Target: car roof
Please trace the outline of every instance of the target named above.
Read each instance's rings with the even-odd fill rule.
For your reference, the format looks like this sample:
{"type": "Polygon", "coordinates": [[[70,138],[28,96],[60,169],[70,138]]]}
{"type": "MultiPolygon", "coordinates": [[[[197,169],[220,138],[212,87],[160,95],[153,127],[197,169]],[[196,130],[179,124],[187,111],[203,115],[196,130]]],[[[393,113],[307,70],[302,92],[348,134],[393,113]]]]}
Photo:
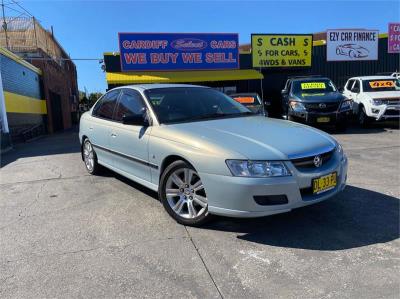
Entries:
{"type": "Polygon", "coordinates": [[[154,89],[163,88],[175,88],[179,87],[194,88],[194,87],[201,88],[209,88],[209,87],[197,85],[183,84],[139,84],[135,85],[131,85],[121,86],[114,89],[127,88],[128,88],[142,91],[154,89]]]}
{"type": "Polygon", "coordinates": [[[353,77],[348,80],[352,80],[356,79],[367,80],[372,80],[387,79],[391,79],[391,80],[395,79],[394,77],[390,76],[381,76],[383,75],[379,76],[375,75],[376,76],[367,76],[353,77]]]}
{"type": "Polygon", "coordinates": [[[287,80],[296,81],[307,81],[324,80],[330,80],[330,81],[332,80],[326,77],[316,76],[312,77],[312,76],[310,77],[294,78],[290,78],[287,80]]]}

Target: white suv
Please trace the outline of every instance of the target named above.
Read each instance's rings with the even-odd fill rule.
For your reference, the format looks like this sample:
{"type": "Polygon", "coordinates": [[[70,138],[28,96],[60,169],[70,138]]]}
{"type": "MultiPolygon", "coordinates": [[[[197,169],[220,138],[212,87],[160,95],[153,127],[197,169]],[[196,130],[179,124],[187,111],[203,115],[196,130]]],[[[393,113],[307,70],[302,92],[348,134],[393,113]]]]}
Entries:
{"type": "Polygon", "coordinates": [[[343,93],[346,97],[353,100],[353,112],[358,116],[358,120],[361,125],[368,125],[373,120],[400,119],[400,84],[399,80],[390,76],[365,76],[363,77],[354,77],[349,79],[346,84],[343,93]]]}

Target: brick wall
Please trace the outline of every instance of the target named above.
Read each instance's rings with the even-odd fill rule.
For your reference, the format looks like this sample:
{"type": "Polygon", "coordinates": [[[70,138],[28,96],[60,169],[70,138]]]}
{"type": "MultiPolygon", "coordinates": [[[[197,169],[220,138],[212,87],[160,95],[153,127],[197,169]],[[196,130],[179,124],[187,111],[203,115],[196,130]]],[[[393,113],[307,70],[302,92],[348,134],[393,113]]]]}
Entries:
{"type": "MultiPolygon", "coordinates": [[[[62,121],[63,129],[71,128],[72,124],[71,112],[72,112],[75,105],[73,102],[74,95],[77,102],[78,100],[78,91],[76,69],[75,65],[69,61],[64,61],[61,65],[51,60],[39,60],[31,59],[33,60],[26,59],[32,64],[42,70],[43,94],[46,101],[48,113],[48,128],[49,132],[54,132],[56,127],[55,124],[58,121],[52,118],[54,118],[53,110],[55,105],[52,101],[51,92],[60,95],[61,99],[62,121]]],[[[44,52],[39,54],[43,57],[48,57],[44,52]]]]}

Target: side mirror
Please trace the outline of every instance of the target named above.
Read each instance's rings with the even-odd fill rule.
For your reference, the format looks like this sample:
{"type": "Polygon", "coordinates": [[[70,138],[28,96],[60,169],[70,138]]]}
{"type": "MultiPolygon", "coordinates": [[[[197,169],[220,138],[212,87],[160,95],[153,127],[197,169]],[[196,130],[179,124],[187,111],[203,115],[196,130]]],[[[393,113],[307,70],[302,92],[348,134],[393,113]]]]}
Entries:
{"type": "Polygon", "coordinates": [[[353,88],[351,91],[354,93],[359,93],[360,91],[361,90],[357,87],[353,88]]]}
{"type": "Polygon", "coordinates": [[[146,115],[144,112],[143,114],[137,115],[136,114],[124,115],[122,118],[122,123],[128,125],[144,126],[148,126],[149,124],[149,123],[145,116],[146,115]]]}
{"type": "Polygon", "coordinates": [[[287,94],[287,90],[285,89],[284,88],[281,92],[282,95],[286,95],[287,94]]]}

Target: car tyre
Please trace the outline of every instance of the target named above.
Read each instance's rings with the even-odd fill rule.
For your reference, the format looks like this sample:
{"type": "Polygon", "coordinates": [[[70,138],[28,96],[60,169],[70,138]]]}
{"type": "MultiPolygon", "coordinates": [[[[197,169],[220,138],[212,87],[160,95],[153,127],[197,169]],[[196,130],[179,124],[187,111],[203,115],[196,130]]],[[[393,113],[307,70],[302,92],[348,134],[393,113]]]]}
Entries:
{"type": "Polygon", "coordinates": [[[161,176],[159,188],[159,198],[168,214],[178,222],[178,223],[189,226],[200,226],[209,221],[212,217],[208,211],[208,202],[204,187],[198,174],[194,168],[188,163],[179,159],[166,167],[161,176]]]}
{"type": "Polygon", "coordinates": [[[86,169],[90,174],[95,175],[99,173],[101,169],[101,167],[98,163],[97,156],[91,143],[88,138],[86,138],[83,143],[82,148],[82,156],[86,169]]]}
{"type": "Polygon", "coordinates": [[[364,105],[361,107],[360,108],[358,114],[358,122],[360,126],[364,127],[368,127],[371,123],[371,118],[367,116],[364,105]]]}

